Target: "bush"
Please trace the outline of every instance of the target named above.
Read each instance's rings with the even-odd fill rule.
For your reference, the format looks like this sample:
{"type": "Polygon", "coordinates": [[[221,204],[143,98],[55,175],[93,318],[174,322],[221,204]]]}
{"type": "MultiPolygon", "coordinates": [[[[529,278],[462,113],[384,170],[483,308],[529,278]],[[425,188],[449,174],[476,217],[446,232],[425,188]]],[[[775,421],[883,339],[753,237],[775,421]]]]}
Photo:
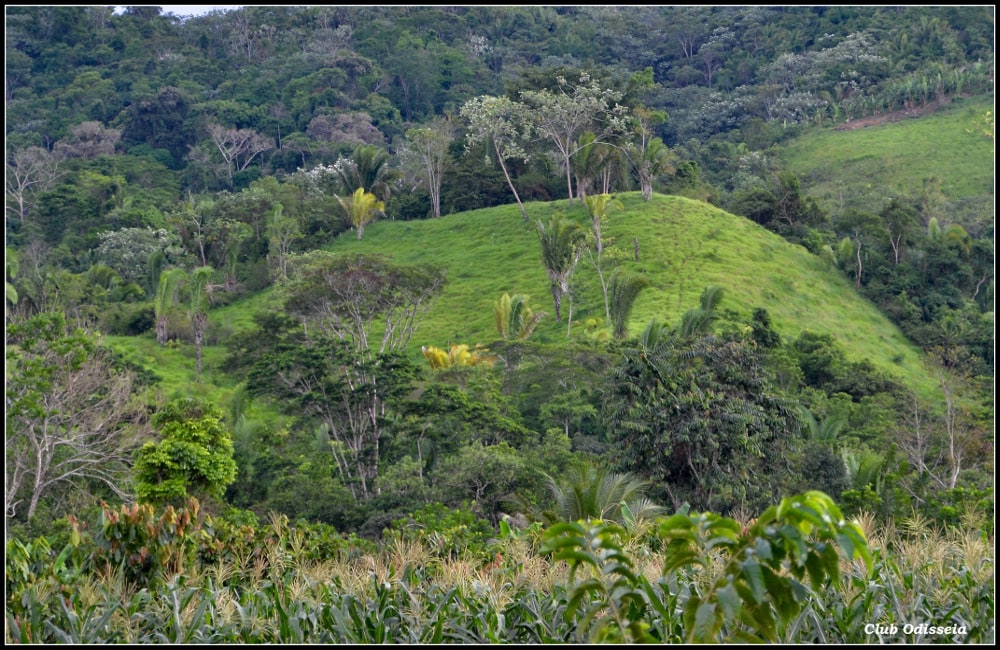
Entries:
{"type": "Polygon", "coordinates": [[[155,324],[155,314],[152,305],[148,303],[131,304],[123,303],[114,303],[103,310],[99,317],[99,326],[103,332],[116,336],[138,336],[151,330],[155,324]]]}
{"type": "Polygon", "coordinates": [[[440,557],[458,558],[469,554],[482,558],[489,557],[488,540],[496,534],[489,522],[474,515],[467,504],[455,509],[449,508],[440,503],[433,503],[413,512],[407,517],[393,521],[385,536],[423,544],[440,557]]]}

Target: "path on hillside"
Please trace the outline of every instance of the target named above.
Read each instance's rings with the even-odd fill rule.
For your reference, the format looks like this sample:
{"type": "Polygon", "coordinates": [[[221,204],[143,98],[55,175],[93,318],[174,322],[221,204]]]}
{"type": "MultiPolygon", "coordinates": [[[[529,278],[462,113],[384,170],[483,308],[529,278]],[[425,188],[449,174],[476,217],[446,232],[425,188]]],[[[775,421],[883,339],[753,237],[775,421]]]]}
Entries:
{"type": "Polygon", "coordinates": [[[839,131],[856,129],[901,121],[905,119],[916,118],[924,116],[934,112],[943,106],[949,104],[951,100],[949,99],[941,100],[921,106],[864,118],[852,119],[834,127],[834,129],[839,131]]]}

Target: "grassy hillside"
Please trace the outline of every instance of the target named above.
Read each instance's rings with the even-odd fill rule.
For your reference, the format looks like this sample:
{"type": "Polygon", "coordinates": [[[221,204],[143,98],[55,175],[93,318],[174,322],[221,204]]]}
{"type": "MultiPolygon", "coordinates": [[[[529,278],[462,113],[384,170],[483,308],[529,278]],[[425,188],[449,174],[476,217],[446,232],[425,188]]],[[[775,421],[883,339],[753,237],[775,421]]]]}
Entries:
{"type": "MultiPolygon", "coordinates": [[[[846,278],[822,260],[753,223],[697,201],[671,196],[656,196],[647,204],[637,192],[619,195],[625,209],[609,212],[606,231],[629,256],[624,266],[647,275],[653,285],[639,296],[629,324],[630,333],[636,334],[653,318],[676,325],[684,311],[697,306],[700,294],[707,285],[722,285],[728,294],[720,307],[749,317],[755,307],[767,307],[777,331],[785,337],[794,337],[804,330],[831,334],[843,343],[851,360],[867,359],[923,392],[932,386],[918,352],[873,304],[860,297],[846,278]],[[635,239],[639,244],[639,262],[633,259],[635,239]]],[[[549,312],[536,335],[546,342],[566,341],[566,323],[556,324],[548,280],[535,230],[521,219],[515,206],[505,206],[417,222],[378,222],[367,227],[362,242],[349,232],[328,247],[333,251],[380,252],[409,263],[437,262],[448,268],[448,284],[415,335],[410,348],[415,351],[422,345],[446,346],[450,342],[486,344],[496,339],[491,305],[503,292],[528,294],[533,307],[549,312]]],[[[574,278],[580,287],[575,302],[573,337],[584,337],[583,320],[605,315],[596,272],[583,257],[574,278]]],[[[564,202],[527,204],[531,218],[544,220],[559,211],[586,224],[585,208],[564,202]]]]}
{"type": "MultiPolygon", "coordinates": [[[[777,332],[792,339],[805,330],[831,334],[842,343],[850,360],[868,359],[926,396],[935,387],[919,353],[874,305],[859,296],[848,280],[828,263],[751,222],[700,202],[673,196],[656,195],[647,204],[637,192],[619,195],[623,209],[609,211],[605,234],[628,256],[623,266],[646,275],[652,286],[639,296],[628,327],[634,336],[653,318],[676,325],[684,311],[695,307],[705,286],[720,285],[727,291],[721,307],[748,318],[755,307],[767,307],[777,332]],[[634,261],[634,241],[639,243],[639,262],[634,261]]],[[[528,294],[534,308],[548,313],[534,336],[543,342],[556,343],[567,340],[565,300],[563,324],[555,323],[548,278],[541,262],[540,247],[534,227],[524,222],[516,206],[502,206],[422,221],[404,222],[381,221],[368,225],[363,240],[348,232],[326,247],[333,252],[383,253],[408,264],[435,262],[447,268],[448,283],[415,333],[409,348],[414,358],[420,360],[420,345],[447,346],[450,342],[488,344],[497,338],[491,306],[504,292],[528,294]]],[[[193,345],[156,346],[151,333],[139,338],[109,337],[110,341],[134,360],[163,375],[166,396],[180,392],[226,399],[234,387],[216,370],[225,352],[221,346],[206,346],[205,373],[200,382],[194,374],[193,345]]],[[[605,315],[597,273],[584,256],[577,269],[572,338],[586,337],[584,320],[605,315]]],[[[221,335],[251,326],[253,313],[277,307],[272,292],[268,291],[211,311],[212,330],[221,335]]],[[[545,220],[557,212],[589,224],[583,206],[560,202],[527,204],[531,218],[545,220]]]]}
{"type": "Polygon", "coordinates": [[[852,207],[878,211],[891,196],[920,195],[924,179],[935,177],[940,180],[940,191],[951,202],[969,202],[991,211],[995,179],[993,142],[981,134],[982,128],[976,126],[986,111],[994,109],[993,97],[958,98],[931,115],[852,130],[815,129],[791,142],[781,156],[786,168],[794,172],[802,179],[803,189],[835,214],[852,207]]]}

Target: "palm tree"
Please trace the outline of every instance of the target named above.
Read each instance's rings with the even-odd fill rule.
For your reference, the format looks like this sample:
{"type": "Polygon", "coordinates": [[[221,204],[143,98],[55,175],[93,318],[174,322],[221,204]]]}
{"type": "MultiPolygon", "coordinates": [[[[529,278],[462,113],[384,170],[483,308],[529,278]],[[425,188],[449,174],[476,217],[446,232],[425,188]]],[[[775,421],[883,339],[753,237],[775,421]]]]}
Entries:
{"type": "MultiPolygon", "coordinates": [[[[580,225],[566,219],[560,215],[555,215],[550,219],[547,227],[539,221],[537,227],[541,244],[543,263],[549,275],[552,293],[554,300],[556,321],[561,323],[561,305],[563,295],[569,294],[569,279],[579,260],[581,248],[586,239],[586,233],[580,225]]],[[[568,321],[572,320],[572,308],[570,304],[570,310],[568,321]]]]}
{"type": "Polygon", "coordinates": [[[19,299],[18,294],[16,289],[10,280],[16,277],[18,272],[18,252],[10,248],[5,248],[5,320],[10,316],[10,308],[17,305],[19,299]]]}
{"type": "Polygon", "coordinates": [[[724,289],[716,286],[709,286],[703,292],[700,299],[700,307],[688,311],[683,315],[680,330],[681,336],[686,338],[710,333],[712,324],[718,319],[717,306],[724,296],[724,289]]]}
{"type": "Polygon", "coordinates": [[[493,307],[496,327],[498,332],[503,340],[525,340],[531,335],[540,321],[546,314],[542,312],[534,312],[528,305],[528,297],[522,294],[518,294],[514,296],[504,293],[499,300],[494,303],[493,307]]]}
{"type": "Polygon", "coordinates": [[[577,196],[586,197],[595,181],[602,173],[610,161],[612,149],[611,145],[597,141],[594,133],[588,131],[583,133],[575,143],[576,149],[570,160],[574,176],[576,180],[577,196]]]}
{"type": "Polygon", "coordinates": [[[384,203],[377,198],[375,194],[368,192],[362,187],[358,187],[349,201],[338,196],[337,198],[352,224],[356,227],[358,240],[362,239],[365,225],[373,220],[376,214],[384,210],[384,203]]]}
{"type": "Polygon", "coordinates": [[[637,297],[641,290],[649,286],[650,282],[646,277],[634,274],[619,268],[615,270],[610,280],[609,297],[610,316],[613,324],[614,336],[619,339],[624,339],[627,334],[627,322],[637,297]]]}
{"type": "Polygon", "coordinates": [[[674,162],[677,156],[658,138],[652,138],[645,149],[638,152],[634,164],[645,201],[649,201],[652,195],[653,181],[658,175],[674,173],[675,169],[674,162]]]}
{"type": "Polygon", "coordinates": [[[573,521],[599,519],[630,525],[645,519],[650,519],[663,513],[664,509],[647,498],[644,493],[649,484],[629,473],[613,473],[604,468],[585,466],[572,469],[562,482],[546,474],[547,482],[553,505],[549,510],[531,512],[529,516],[550,525],[562,521],[573,521]]]}
{"type": "Polygon", "coordinates": [[[812,441],[820,444],[833,445],[848,423],[847,419],[841,415],[834,414],[818,420],[809,409],[801,405],[798,410],[799,419],[808,438],[812,441]]]}
{"type": "Polygon", "coordinates": [[[208,295],[209,281],[213,271],[212,267],[204,266],[195,270],[190,276],[190,295],[189,316],[191,320],[196,351],[196,372],[200,378],[202,367],[202,347],[204,334],[208,321],[208,295]]]}
{"type": "Polygon", "coordinates": [[[156,340],[161,345],[165,345],[167,341],[167,324],[169,311],[175,302],[178,287],[186,277],[186,272],[180,268],[173,268],[162,272],[159,276],[158,287],[154,302],[154,307],[156,326],[156,340]]]}
{"type": "Polygon", "coordinates": [[[342,191],[346,194],[352,192],[357,188],[362,188],[383,202],[388,201],[392,182],[398,177],[399,173],[389,167],[391,158],[388,152],[373,145],[360,145],[353,150],[351,159],[338,166],[338,173],[342,191]]]}
{"type": "Polygon", "coordinates": [[[660,322],[654,319],[646,327],[640,335],[638,341],[640,349],[645,353],[649,353],[654,351],[662,344],[668,340],[669,330],[660,322]]]}

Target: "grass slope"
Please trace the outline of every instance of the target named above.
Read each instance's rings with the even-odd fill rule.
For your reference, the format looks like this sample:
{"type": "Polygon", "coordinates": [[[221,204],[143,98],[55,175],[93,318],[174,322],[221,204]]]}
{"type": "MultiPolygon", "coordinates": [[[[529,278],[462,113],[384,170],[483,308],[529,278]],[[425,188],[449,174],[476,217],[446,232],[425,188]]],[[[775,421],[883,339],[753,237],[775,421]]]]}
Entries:
{"type": "Polygon", "coordinates": [[[927,116],[853,130],[813,129],[788,144],[781,155],[785,168],[794,172],[802,179],[803,191],[818,199],[828,209],[836,213],[852,207],[878,212],[892,196],[920,195],[924,179],[935,177],[941,181],[940,191],[951,202],[969,201],[992,213],[995,173],[993,142],[982,134],[982,126],[977,126],[987,111],[994,110],[993,97],[958,98],[947,106],[927,116]]]}
{"type": "MultiPolygon", "coordinates": [[[[707,285],[724,286],[727,295],[720,307],[748,317],[756,307],[767,307],[777,332],[792,339],[804,330],[830,334],[843,343],[851,360],[869,359],[923,394],[934,388],[920,353],[876,307],[856,293],[848,279],[824,261],[755,224],[704,203],[679,197],[657,195],[647,204],[638,192],[618,195],[625,209],[609,211],[606,232],[628,256],[623,266],[646,275],[653,285],[638,297],[628,328],[634,336],[653,318],[675,325],[686,310],[697,307],[700,294],[707,285]],[[639,262],[634,261],[634,241],[639,243],[639,262]]],[[[544,342],[566,341],[565,302],[563,324],[555,323],[548,278],[541,261],[540,246],[533,226],[524,223],[515,206],[504,206],[416,222],[377,222],[368,226],[361,242],[349,232],[328,247],[330,251],[380,253],[408,263],[436,262],[448,268],[448,283],[415,334],[410,347],[416,352],[421,345],[447,346],[448,342],[487,344],[497,338],[491,306],[504,292],[528,294],[533,307],[549,312],[535,335],[544,342]]],[[[571,337],[584,337],[583,319],[604,317],[603,300],[595,269],[582,258],[574,279],[578,286],[571,337]]],[[[558,211],[588,226],[584,207],[563,202],[527,204],[532,220],[545,220],[558,211]]]]}
{"type": "MultiPolygon", "coordinates": [[[[926,397],[933,393],[935,384],[919,352],[875,306],[857,294],[849,281],[828,263],[750,221],[704,203],[680,197],[656,195],[647,204],[638,192],[618,195],[624,209],[610,209],[604,236],[627,256],[622,266],[645,275],[652,283],[638,298],[629,325],[630,334],[637,335],[652,318],[676,326],[685,310],[696,307],[702,290],[709,285],[723,286],[727,293],[720,307],[748,318],[755,307],[767,307],[776,330],[788,340],[806,330],[830,334],[842,343],[850,360],[868,359],[926,397]],[[639,262],[634,259],[634,242],[639,241],[639,262]]],[[[534,226],[523,221],[515,205],[484,209],[427,220],[403,222],[381,221],[369,225],[361,242],[349,231],[326,247],[333,252],[381,253],[408,264],[437,263],[446,267],[448,282],[409,342],[413,358],[419,360],[421,344],[446,348],[450,342],[487,345],[497,339],[491,306],[504,292],[527,294],[534,309],[548,312],[533,338],[554,345],[567,340],[566,300],[563,305],[563,323],[556,323],[547,274],[541,262],[540,246],[534,226]]],[[[206,346],[203,378],[195,377],[193,345],[185,344],[159,347],[150,333],[142,337],[108,337],[109,341],[133,360],[162,374],[165,395],[199,394],[226,404],[234,386],[217,369],[226,351],[220,346],[206,346]]],[[[586,338],[585,319],[605,316],[597,273],[583,256],[574,277],[575,290],[572,338],[586,338]]],[[[281,307],[270,290],[211,311],[210,319],[217,332],[235,331],[251,326],[253,313],[281,307]]],[[[561,213],[590,228],[584,208],[564,201],[526,204],[533,222],[561,213]]]]}

